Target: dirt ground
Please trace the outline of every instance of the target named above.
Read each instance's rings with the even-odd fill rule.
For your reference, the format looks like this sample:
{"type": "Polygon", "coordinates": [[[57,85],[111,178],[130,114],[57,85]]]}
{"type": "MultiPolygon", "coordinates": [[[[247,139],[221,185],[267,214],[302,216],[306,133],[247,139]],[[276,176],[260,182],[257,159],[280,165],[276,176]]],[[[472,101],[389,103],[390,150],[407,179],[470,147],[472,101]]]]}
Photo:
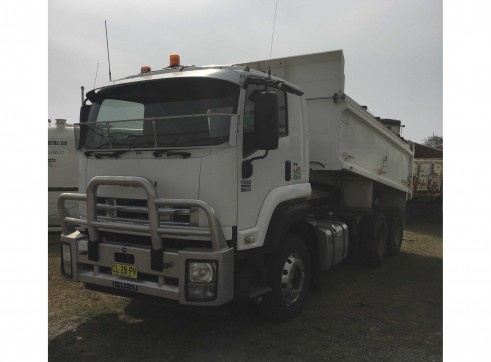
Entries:
{"type": "Polygon", "coordinates": [[[373,269],[347,264],[342,264],[321,276],[321,290],[311,292],[301,315],[290,322],[277,324],[261,319],[252,304],[232,304],[232,314],[216,316],[203,315],[164,306],[156,302],[140,301],[102,294],[85,290],[82,284],[67,282],[60,277],[58,234],[49,234],[49,319],[49,361],[131,361],[337,361],[341,360],[356,361],[442,361],[442,289],[443,239],[441,219],[441,206],[420,208],[408,207],[408,217],[401,254],[387,259],[382,267],[373,269]]]}

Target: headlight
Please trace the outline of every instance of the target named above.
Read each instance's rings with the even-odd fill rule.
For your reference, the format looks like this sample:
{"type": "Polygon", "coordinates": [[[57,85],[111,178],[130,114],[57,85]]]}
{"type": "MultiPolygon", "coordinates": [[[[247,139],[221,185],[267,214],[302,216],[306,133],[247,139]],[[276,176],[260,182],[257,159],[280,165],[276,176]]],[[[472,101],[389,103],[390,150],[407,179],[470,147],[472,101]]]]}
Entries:
{"type": "Polygon", "coordinates": [[[211,301],[216,299],[217,295],[217,261],[193,261],[189,260],[187,263],[187,276],[186,299],[190,301],[211,301]]]}
{"type": "Polygon", "coordinates": [[[65,243],[61,243],[62,250],[61,271],[64,276],[71,278],[72,276],[72,267],[71,250],[70,245],[65,243]]]}
{"type": "Polygon", "coordinates": [[[210,283],[210,282],[214,281],[215,275],[215,264],[208,262],[190,262],[189,265],[188,277],[188,281],[193,283],[198,282],[210,283]]]}

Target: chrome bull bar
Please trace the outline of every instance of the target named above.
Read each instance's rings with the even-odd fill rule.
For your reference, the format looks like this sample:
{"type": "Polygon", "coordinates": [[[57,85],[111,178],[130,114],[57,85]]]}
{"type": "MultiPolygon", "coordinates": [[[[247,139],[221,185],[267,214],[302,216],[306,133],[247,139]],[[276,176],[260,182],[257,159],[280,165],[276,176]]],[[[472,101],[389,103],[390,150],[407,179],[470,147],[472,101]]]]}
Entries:
{"type": "Polygon", "coordinates": [[[210,237],[213,251],[218,251],[227,248],[225,238],[219,220],[215,215],[214,209],[204,201],[189,199],[174,199],[158,198],[156,190],[152,182],[145,177],[133,176],[95,176],[88,184],[86,194],[74,193],[62,193],[58,199],[58,210],[62,227],[62,232],[65,236],[75,231],[75,225],[82,225],[87,227],[90,241],[99,241],[99,228],[123,231],[144,232],[150,234],[153,250],[163,250],[162,234],[175,235],[185,235],[206,236],[210,237]],[[102,185],[140,187],[144,189],[147,197],[148,217],[148,224],[140,223],[115,222],[104,220],[98,220],[97,213],[97,188],[102,185]],[[165,210],[160,210],[160,206],[175,206],[175,205],[200,208],[205,213],[208,223],[208,228],[179,225],[168,225],[160,223],[160,216],[165,210]],[[87,219],[69,217],[65,205],[66,200],[77,201],[85,201],[87,205],[87,219]]]}

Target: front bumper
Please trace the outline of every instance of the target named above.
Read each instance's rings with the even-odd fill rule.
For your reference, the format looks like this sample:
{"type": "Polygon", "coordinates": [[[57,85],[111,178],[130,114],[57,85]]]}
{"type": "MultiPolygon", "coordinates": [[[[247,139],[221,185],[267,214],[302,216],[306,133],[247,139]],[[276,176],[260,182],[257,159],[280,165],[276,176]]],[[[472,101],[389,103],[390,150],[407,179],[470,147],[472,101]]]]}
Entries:
{"type": "Polygon", "coordinates": [[[205,306],[218,306],[229,302],[234,297],[234,249],[227,246],[219,221],[214,214],[214,210],[207,204],[199,200],[189,200],[159,199],[151,182],[143,177],[115,176],[111,177],[94,177],[87,188],[87,194],[62,194],[59,199],[59,211],[63,231],[60,242],[70,247],[70,273],[63,273],[63,259],[62,263],[62,274],[70,280],[98,286],[169,299],[177,301],[181,304],[205,306]],[[145,188],[147,196],[149,220],[145,222],[139,221],[122,223],[115,220],[97,220],[97,187],[100,185],[136,186],[145,188]],[[186,272],[187,264],[192,261],[205,261],[217,264],[214,281],[216,288],[216,297],[212,300],[208,298],[202,301],[187,297],[188,279],[186,272]],[[161,223],[159,215],[167,210],[169,205],[187,205],[203,209],[208,221],[208,228],[201,228],[194,226],[172,225],[161,223]],[[166,250],[162,237],[171,235],[188,236],[208,236],[211,241],[211,248],[188,248],[181,250],[166,250]],[[134,245],[113,240],[99,240],[99,228],[105,230],[142,232],[150,236],[151,245],[134,245]],[[118,256],[129,256],[130,264],[138,268],[138,280],[113,275],[111,267],[114,262],[118,262],[118,256]],[[65,212],[65,200],[87,201],[87,220],[68,217],[65,212]],[[75,230],[74,225],[79,225],[87,228],[89,236],[75,230]]]}

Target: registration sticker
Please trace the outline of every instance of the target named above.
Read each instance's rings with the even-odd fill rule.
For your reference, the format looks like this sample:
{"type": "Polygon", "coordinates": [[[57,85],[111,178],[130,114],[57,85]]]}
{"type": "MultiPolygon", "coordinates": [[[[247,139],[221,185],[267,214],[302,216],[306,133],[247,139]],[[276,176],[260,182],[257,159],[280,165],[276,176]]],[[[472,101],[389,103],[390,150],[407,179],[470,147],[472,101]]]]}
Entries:
{"type": "Polygon", "coordinates": [[[133,265],[124,264],[118,263],[113,263],[112,266],[112,275],[117,276],[119,276],[127,278],[137,279],[137,267],[133,265]]]}

